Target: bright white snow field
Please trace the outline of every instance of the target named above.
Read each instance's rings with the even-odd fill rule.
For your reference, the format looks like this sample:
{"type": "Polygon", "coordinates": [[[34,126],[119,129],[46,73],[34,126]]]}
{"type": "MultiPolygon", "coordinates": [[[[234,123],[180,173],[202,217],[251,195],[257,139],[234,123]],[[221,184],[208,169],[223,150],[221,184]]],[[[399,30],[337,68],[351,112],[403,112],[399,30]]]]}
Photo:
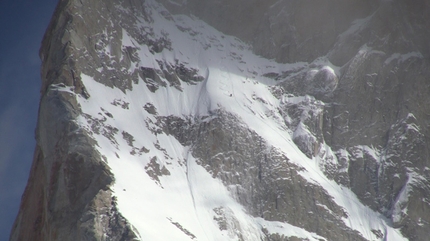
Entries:
{"type": "MultiPolygon", "coordinates": [[[[278,113],[277,109],[283,101],[302,101],[308,97],[284,97],[279,100],[272,95],[268,88],[276,82],[261,75],[268,72],[279,72],[302,67],[308,68],[308,63],[282,64],[254,55],[246,44],[233,37],[224,35],[200,20],[181,15],[168,20],[159,13],[163,7],[148,1],[149,7],[153,8],[152,15],[155,21],[153,25],[155,34],[161,35],[163,31],[168,33],[172,42],[172,51],[165,49],[159,54],[152,54],[146,46],[141,46],[123,29],[122,45],[139,47],[140,67],[158,68],[156,59],[172,63],[176,60],[198,70],[205,80],[195,85],[182,83],[182,91],[170,86],[162,87],[153,93],[147,87],[142,79],[132,90],[125,93],[118,89],[108,87],[95,81],[92,77],[82,74],[81,78],[90,96],[89,100],[76,95],[83,112],[95,119],[102,119],[105,113],[110,113],[113,118],[106,118],[104,125],[118,128],[113,141],[104,136],[102,131],[94,133],[87,118],[82,115],[79,119],[80,125],[91,133],[97,142],[97,149],[105,158],[115,177],[114,194],[117,198],[119,211],[138,231],[142,240],[237,240],[240,232],[245,240],[260,240],[264,235],[261,229],[266,228],[269,232],[315,240],[327,240],[317,235],[287,223],[273,222],[250,216],[240,204],[231,197],[230,193],[220,180],[213,178],[203,167],[199,165],[189,151],[189,147],[181,145],[174,137],[163,133],[156,135],[148,129],[148,124],[157,120],[142,107],[149,102],[156,108],[159,116],[198,116],[209,115],[209,111],[221,108],[240,117],[248,127],[284,153],[291,161],[305,169],[301,175],[309,181],[323,187],[347,213],[349,217],[343,221],[346,225],[359,232],[364,237],[370,240],[379,240],[371,230],[381,230],[386,234],[387,240],[405,240],[397,230],[390,227],[381,215],[364,206],[351,191],[326,178],[319,168],[318,158],[310,159],[303,154],[292,141],[291,130],[286,129],[283,118],[273,113],[278,113]],[[146,174],[146,168],[151,160],[170,171],[170,175],[159,176],[158,182],[146,174]],[[214,210],[220,207],[233,227],[237,221],[236,230],[221,230],[214,218],[218,215],[214,210]],[[177,25],[195,30],[196,35],[178,29],[177,25]],[[134,139],[131,146],[122,133],[129,133],[134,139]],[[130,153],[137,148],[146,147],[150,152],[130,153]],[[129,103],[127,108],[112,103],[129,103]]],[[[324,64],[333,71],[335,67],[328,62],[324,64]]],[[[65,87],[58,90],[70,91],[65,87]]],[[[132,65],[129,71],[137,67],[132,65]]],[[[330,148],[326,146],[328,153],[330,148]]]]}

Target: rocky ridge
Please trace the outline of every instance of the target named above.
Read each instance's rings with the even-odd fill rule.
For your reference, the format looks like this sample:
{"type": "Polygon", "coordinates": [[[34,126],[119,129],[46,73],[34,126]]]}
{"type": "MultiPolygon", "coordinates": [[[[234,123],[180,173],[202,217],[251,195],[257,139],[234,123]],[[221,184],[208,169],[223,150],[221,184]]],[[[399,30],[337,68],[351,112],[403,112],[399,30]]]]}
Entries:
{"type": "MultiPolygon", "coordinates": [[[[171,213],[159,211],[166,225],[180,231],[175,238],[182,240],[208,239],[275,240],[402,240],[396,230],[409,240],[426,240],[429,228],[429,184],[427,103],[429,94],[426,81],[429,77],[428,16],[430,6],[428,1],[345,1],[327,0],[318,5],[310,1],[160,1],[164,7],[155,1],[95,1],[61,0],[43,41],[41,50],[43,85],[36,136],[37,144],[31,175],[10,240],[123,240],[137,240],[150,237],[150,232],[135,221],[125,207],[131,189],[122,180],[116,163],[132,163],[135,157],[144,167],[142,172],[158,189],[154,192],[146,181],[147,194],[158,195],[159,190],[171,191],[171,178],[185,174],[195,205],[199,204],[195,184],[190,182],[199,165],[215,180],[220,180],[232,198],[247,211],[243,214],[231,205],[210,206],[210,222],[204,225],[215,225],[222,236],[204,237],[191,222],[171,213]],[[361,230],[354,222],[352,210],[339,200],[344,198],[373,217],[370,208],[384,217],[361,230]],[[121,121],[120,114],[141,122],[138,132],[121,121]],[[178,36],[193,41],[197,48],[182,47],[178,36]],[[288,224],[296,235],[273,228],[288,224]],[[202,20],[233,37],[212,31],[202,20]],[[280,142],[274,132],[284,133],[280,142]],[[107,92],[106,103],[99,92],[107,92]],[[266,59],[248,54],[250,50],[266,59]],[[232,99],[245,111],[239,111],[232,99]],[[221,61],[235,64],[226,67],[221,61]]],[[[202,212],[195,208],[195,214],[201,218],[202,212]]]]}

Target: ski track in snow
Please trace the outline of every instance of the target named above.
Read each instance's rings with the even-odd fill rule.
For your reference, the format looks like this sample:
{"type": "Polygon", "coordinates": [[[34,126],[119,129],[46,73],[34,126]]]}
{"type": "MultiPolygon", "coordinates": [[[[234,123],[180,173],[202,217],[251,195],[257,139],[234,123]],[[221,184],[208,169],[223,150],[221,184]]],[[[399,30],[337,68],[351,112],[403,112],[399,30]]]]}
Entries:
{"type": "MultiPolygon", "coordinates": [[[[386,234],[387,240],[405,240],[397,230],[390,227],[380,214],[363,205],[351,191],[327,179],[319,168],[319,158],[310,159],[303,154],[292,141],[291,135],[279,121],[266,115],[268,111],[276,112],[282,101],[275,98],[267,88],[276,82],[261,75],[270,72],[280,72],[301,67],[306,67],[308,63],[280,64],[254,55],[245,44],[233,37],[224,35],[199,20],[184,16],[173,16],[175,22],[167,20],[159,14],[161,7],[153,3],[154,32],[161,35],[162,30],[169,33],[173,51],[165,50],[158,54],[152,54],[146,46],[140,46],[123,30],[123,46],[134,46],[139,48],[140,66],[158,69],[156,59],[172,63],[177,60],[199,70],[199,74],[207,78],[195,85],[182,84],[183,92],[173,87],[161,87],[154,93],[148,90],[143,80],[139,79],[139,83],[125,94],[118,89],[107,87],[95,81],[92,77],[82,74],[81,78],[91,97],[87,100],[77,95],[82,111],[99,120],[103,114],[102,108],[114,117],[105,119],[105,124],[119,129],[113,135],[117,145],[100,133],[92,133],[97,142],[97,149],[106,159],[115,176],[114,193],[117,197],[119,210],[137,230],[143,240],[238,240],[238,234],[231,230],[220,230],[214,217],[220,214],[214,211],[221,207],[229,224],[239,223],[238,230],[245,240],[260,240],[264,235],[260,229],[265,228],[271,233],[278,233],[288,236],[295,236],[312,240],[325,239],[313,233],[286,223],[272,222],[248,215],[243,207],[231,197],[228,190],[221,181],[212,177],[193,157],[186,146],[182,146],[174,137],[164,134],[154,135],[146,126],[149,121],[157,122],[155,118],[146,112],[143,106],[147,103],[152,103],[156,108],[159,116],[200,116],[209,115],[210,111],[221,108],[240,117],[250,129],[257,133],[272,145],[280,150],[294,163],[305,168],[300,174],[309,181],[324,188],[339,206],[343,207],[349,216],[344,221],[346,225],[358,231],[368,240],[378,240],[372,230],[381,230],[386,234]],[[146,174],[149,162],[154,157],[158,165],[169,169],[170,175],[161,175],[157,183],[146,174]],[[150,151],[139,155],[129,153],[133,150],[121,134],[125,131],[134,137],[133,146],[138,148],[145,147],[150,151]],[[199,34],[193,36],[178,29],[177,25],[191,29],[199,34]],[[112,104],[116,99],[129,104],[129,109],[112,104]],[[261,98],[264,102],[253,100],[253,95],[261,98]],[[156,147],[157,142],[161,148],[156,147]]],[[[79,120],[81,126],[91,132],[91,123],[82,115],[79,120]]],[[[52,86],[58,90],[73,93],[68,87],[52,86]]],[[[329,63],[326,63],[329,68],[337,69],[329,63]]],[[[137,67],[132,64],[130,71],[137,67]]]]}

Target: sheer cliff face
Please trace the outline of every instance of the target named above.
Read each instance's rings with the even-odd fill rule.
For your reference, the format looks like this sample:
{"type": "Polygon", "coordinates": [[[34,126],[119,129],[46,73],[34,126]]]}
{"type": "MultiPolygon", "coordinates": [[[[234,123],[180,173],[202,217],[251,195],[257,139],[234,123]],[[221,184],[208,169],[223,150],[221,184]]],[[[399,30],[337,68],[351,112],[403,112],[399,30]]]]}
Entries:
{"type": "Polygon", "coordinates": [[[61,0],[43,40],[40,55],[43,62],[41,98],[36,136],[37,142],[31,174],[11,236],[12,240],[426,240],[430,229],[429,108],[430,50],[430,2],[426,1],[286,0],[253,1],[145,0],[98,1],[61,0]]]}

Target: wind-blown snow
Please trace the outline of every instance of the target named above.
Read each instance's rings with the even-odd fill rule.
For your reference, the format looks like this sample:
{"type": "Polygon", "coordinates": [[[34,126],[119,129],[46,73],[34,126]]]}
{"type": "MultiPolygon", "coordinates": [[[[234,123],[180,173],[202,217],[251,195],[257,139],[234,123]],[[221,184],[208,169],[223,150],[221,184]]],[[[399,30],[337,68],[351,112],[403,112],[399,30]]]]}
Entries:
{"type": "Polygon", "coordinates": [[[393,61],[403,62],[411,58],[417,58],[421,59],[424,58],[422,54],[419,52],[410,52],[405,54],[395,53],[393,54],[385,60],[384,64],[388,65],[389,64],[393,61]]]}
{"type": "MultiPolygon", "coordinates": [[[[103,122],[103,127],[97,132],[93,130],[91,121],[84,115],[79,118],[80,125],[92,134],[97,142],[97,149],[107,162],[115,176],[115,183],[112,188],[117,199],[119,210],[138,231],[142,240],[237,240],[241,234],[244,240],[259,240],[264,237],[263,228],[269,232],[315,240],[326,240],[315,234],[287,223],[273,222],[250,216],[234,198],[220,180],[213,178],[192,156],[188,147],[181,144],[172,136],[163,133],[155,135],[147,126],[158,121],[142,107],[149,103],[155,107],[159,116],[200,116],[209,115],[210,111],[221,108],[238,116],[248,127],[286,155],[291,161],[305,169],[300,174],[309,181],[324,188],[349,215],[344,220],[346,225],[358,231],[368,240],[378,240],[372,230],[382,230],[387,240],[405,240],[398,231],[389,226],[382,216],[362,204],[353,192],[328,179],[319,168],[318,157],[310,159],[299,150],[292,140],[291,131],[285,129],[282,116],[276,113],[283,101],[302,101],[305,97],[284,97],[280,100],[274,97],[268,88],[276,82],[262,75],[268,72],[278,72],[305,67],[308,63],[280,64],[254,55],[246,44],[233,37],[224,35],[200,20],[184,16],[173,16],[173,21],[168,20],[158,13],[161,7],[153,2],[154,34],[167,33],[172,41],[172,51],[166,49],[159,53],[151,53],[147,46],[141,46],[123,29],[122,45],[139,47],[138,55],[141,61],[137,65],[131,64],[130,73],[137,67],[158,68],[156,60],[186,63],[188,67],[198,69],[205,80],[194,85],[182,84],[182,91],[170,86],[160,88],[153,93],[146,86],[142,79],[125,93],[118,89],[108,87],[95,81],[92,77],[82,74],[81,78],[90,96],[88,100],[77,95],[82,111],[94,120],[103,122]],[[155,179],[146,173],[153,168],[166,171],[155,179]],[[221,229],[217,219],[224,219],[230,229],[221,229]],[[136,154],[136,148],[149,150],[136,154]],[[125,138],[128,134],[132,136],[132,140],[125,138]]],[[[328,63],[326,69],[335,75],[339,68],[328,63]]],[[[74,93],[66,86],[51,86],[59,90],[74,93]]]]}

